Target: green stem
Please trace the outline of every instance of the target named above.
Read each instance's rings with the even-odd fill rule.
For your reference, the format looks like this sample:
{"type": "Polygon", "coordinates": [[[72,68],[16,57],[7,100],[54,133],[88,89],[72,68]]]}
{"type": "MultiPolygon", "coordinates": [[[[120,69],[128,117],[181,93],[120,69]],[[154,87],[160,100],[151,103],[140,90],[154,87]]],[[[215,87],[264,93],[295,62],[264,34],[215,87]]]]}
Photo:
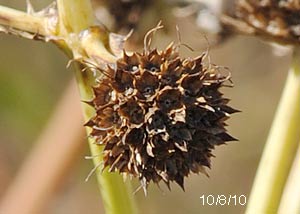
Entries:
{"type": "Polygon", "coordinates": [[[89,0],[57,0],[57,4],[59,13],[59,25],[60,35],[67,33],[78,33],[81,31],[86,29],[94,24],[94,17],[92,8],[91,4],[89,0]]]}
{"type": "MultiPolygon", "coordinates": [[[[116,173],[111,173],[106,170],[102,173],[100,167],[97,167],[96,173],[105,208],[107,214],[132,214],[136,213],[135,205],[133,199],[133,193],[132,193],[129,181],[124,182],[122,177],[116,173]]],[[[77,33],[93,25],[94,19],[92,8],[89,0],[57,0],[57,2],[59,13],[59,35],[66,36],[71,33],[77,33]]],[[[77,62],[75,65],[75,73],[79,88],[82,100],[87,101],[92,99],[92,93],[90,81],[93,77],[88,76],[88,72],[82,72],[82,68],[77,62]]],[[[93,140],[89,138],[89,143],[91,152],[95,166],[99,166],[103,162],[102,151],[102,147],[95,145],[93,140]]],[[[86,120],[90,119],[94,114],[94,110],[89,106],[83,103],[84,116],[86,120]]],[[[110,56],[103,56],[103,58],[113,58],[110,56]]],[[[108,52],[103,51],[102,54],[108,54],[108,52]]],[[[91,130],[87,129],[88,133],[91,130]]]]}
{"type": "Polygon", "coordinates": [[[300,125],[300,49],[295,49],[292,66],[291,67],[287,78],[286,83],[274,121],[271,129],[269,135],[259,166],[254,183],[246,212],[248,214],[253,214],[257,213],[261,214],[270,213],[277,213],[278,208],[283,190],[292,164],[296,153],[299,141],[300,133],[299,129],[300,125]]]}
{"type": "Polygon", "coordinates": [[[297,153],[296,158],[294,161],[293,166],[286,185],[280,205],[279,212],[277,213],[284,214],[288,213],[295,214],[300,214],[300,163],[300,148],[299,146],[297,153]]]}
{"type": "MultiPolygon", "coordinates": [[[[99,166],[95,172],[96,174],[104,205],[107,214],[134,214],[137,212],[133,197],[132,189],[129,181],[124,182],[123,178],[119,174],[108,172],[107,170],[101,171],[101,164],[103,161],[102,153],[102,149],[99,145],[95,145],[93,139],[89,138],[89,142],[91,153],[93,157],[93,161],[95,166],[99,166]]],[[[88,87],[89,83],[87,77],[82,74],[82,69],[78,63],[75,66],[75,73],[81,96],[82,100],[91,100],[92,94],[91,87],[88,87]]],[[[86,121],[91,118],[94,114],[94,110],[89,106],[83,103],[83,107],[84,115],[86,121]]],[[[89,128],[87,128],[87,132],[89,133],[89,128]]]]}

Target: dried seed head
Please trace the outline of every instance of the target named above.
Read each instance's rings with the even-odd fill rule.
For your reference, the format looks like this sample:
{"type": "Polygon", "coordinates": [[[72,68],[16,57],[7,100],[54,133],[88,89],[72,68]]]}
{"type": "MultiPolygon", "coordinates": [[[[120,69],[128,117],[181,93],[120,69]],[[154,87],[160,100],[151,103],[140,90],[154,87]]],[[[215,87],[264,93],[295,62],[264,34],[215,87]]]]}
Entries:
{"type": "Polygon", "coordinates": [[[299,44],[300,40],[300,0],[237,0],[237,8],[235,17],[250,27],[251,34],[255,34],[281,43],[288,44],[299,44]]]}
{"type": "Polygon", "coordinates": [[[86,125],[92,128],[91,136],[95,138],[97,144],[104,145],[104,166],[109,168],[109,171],[118,171],[125,174],[129,174],[139,178],[145,190],[147,186],[151,181],[155,183],[164,182],[169,186],[170,182],[175,182],[184,188],[184,180],[191,172],[198,173],[206,173],[205,168],[210,168],[210,161],[214,147],[235,139],[226,132],[224,121],[233,113],[238,112],[227,105],[229,100],[222,97],[222,93],[217,90],[229,79],[229,75],[221,74],[217,67],[210,65],[206,66],[203,61],[205,54],[193,59],[183,59],[179,57],[177,47],[172,44],[163,51],[147,50],[142,53],[134,53],[129,56],[124,52],[124,57],[118,60],[114,70],[110,68],[105,72],[111,74],[100,81],[99,85],[94,88],[94,99],[90,102],[95,109],[97,113],[86,125]]]}

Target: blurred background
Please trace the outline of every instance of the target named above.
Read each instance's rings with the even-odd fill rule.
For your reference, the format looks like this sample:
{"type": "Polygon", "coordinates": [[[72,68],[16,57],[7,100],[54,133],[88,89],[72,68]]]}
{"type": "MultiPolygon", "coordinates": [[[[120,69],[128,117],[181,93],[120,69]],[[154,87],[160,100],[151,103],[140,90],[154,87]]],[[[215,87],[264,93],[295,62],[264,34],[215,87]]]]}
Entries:
{"type": "MultiPolygon", "coordinates": [[[[208,23],[214,19],[212,14],[206,16],[198,12],[206,8],[202,1],[156,1],[122,10],[129,11],[116,17],[110,8],[116,9],[116,3],[112,6],[106,1],[94,0],[95,9],[99,22],[115,32],[128,33],[131,28],[136,28],[127,45],[129,49],[141,50],[142,39],[146,31],[154,27],[160,19],[166,28],[155,35],[152,46],[162,50],[170,41],[177,41],[177,34],[175,24],[179,26],[182,42],[193,48],[193,52],[183,46],[180,51],[183,57],[197,56],[210,47],[211,62],[218,65],[229,67],[231,72],[235,88],[224,88],[225,97],[231,98],[231,106],[240,109],[243,113],[234,114],[228,122],[229,133],[240,140],[216,148],[214,152],[216,158],[212,158],[212,168],[209,172],[209,178],[203,175],[191,175],[186,181],[186,189],[184,193],[177,185],[172,185],[172,192],[163,187],[161,191],[156,185],[150,185],[147,198],[142,191],[135,193],[140,213],[147,214],[168,213],[179,214],[186,213],[190,214],[203,213],[227,213],[234,214],[241,213],[245,210],[245,206],[224,205],[212,206],[202,204],[201,196],[234,195],[244,195],[248,198],[255,173],[285,80],[290,61],[290,53],[283,50],[275,52],[273,47],[266,43],[252,37],[232,35],[225,38],[220,37],[221,26],[214,22],[208,23]],[[121,16],[125,21],[121,27],[116,24],[121,16]],[[210,33],[203,31],[203,26],[213,26],[217,26],[209,29],[210,33]],[[126,16],[130,13],[130,19],[126,16]]],[[[61,51],[52,44],[28,40],[0,33],[0,192],[0,200],[3,198],[18,175],[18,171],[28,159],[52,116],[55,115],[55,109],[73,78],[72,69],[66,67],[68,60],[61,51]]],[[[73,153],[68,165],[57,181],[51,198],[46,202],[42,213],[59,214],[103,213],[101,198],[94,175],[85,183],[85,178],[93,167],[92,162],[83,158],[90,154],[83,127],[83,122],[78,115],[78,132],[63,126],[61,140],[66,136],[76,135],[77,152],[73,153]]],[[[22,10],[26,10],[26,1],[14,0],[0,0],[0,4],[22,10]]],[[[36,9],[41,9],[52,2],[49,0],[31,0],[36,9]]],[[[80,102],[79,98],[68,104],[70,114],[80,102]]],[[[38,171],[34,176],[33,184],[38,182],[42,171],[38,171]]],[[[28,186],[23,188],[29,198],[33,186],[28,186]]],[[[52,142],[58,150],[63,142],[56,140],[52,142]]],[[[134,179],[133,183],[134,189],[139,186],[138,180],[134,179]]],[[[55,159],[56,151],[49,151],[51,158],[55,159]]],[[[225,1],[226,11],[233,1],[225,1]]],[[[68,113],[61,117],[61,123],[68,118],[68,113]]],[[[72,87],[70,94],[77,94],[76,88],[72,87]]],[[[51,171],[51,168],[44,168],[45,171],[51,171]]]]}

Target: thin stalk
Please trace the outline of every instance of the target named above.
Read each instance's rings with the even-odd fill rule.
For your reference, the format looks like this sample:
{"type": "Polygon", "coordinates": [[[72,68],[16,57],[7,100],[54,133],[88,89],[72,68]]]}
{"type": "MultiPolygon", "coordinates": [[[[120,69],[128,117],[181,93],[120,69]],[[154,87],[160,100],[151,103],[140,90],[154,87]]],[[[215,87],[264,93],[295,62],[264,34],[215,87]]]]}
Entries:
{"type": "Polygon", "coordinates": [[[292,164],[297,150],[300,134],[299,128],[300,126],[300,49],[295,49],[293,57],[293,61],[287,77],[286,83],[279,106],[277,110],[261,160],[258,169],[250,197],[246,212],[247,214],[264,213],[277,213],[278,208],[283,190],[292,164]]]}
{"type": "MultiPolygon", "coordinates": [[[[114,173],[110,173],[105,170],[101,174],[101,167],[97,167],[96,174],[103,200],[105,209],[107,214],[132,214],[136,213],[135,205],[133,199],[133,195],[131,190],[129,181],[124,182],[122,177],[118,174],[114,173]]],[[[66,35],[72,33],[77,33],[90,27],[94,22],[94,18],[92,8],[89,0],[57,0],[57,2],[59,13],[59,34],[66,35]]],[[[92,99],[92,93],[90,79],[87,72],[83,72],[81,67],[79,64],[75,64],[75,73],[82,100],[87,101],[92,99]]],[[[102,147],[95,145],[93,140],[89,138],[89,143],[91,152],[95,166],[100,166],[103,161],[102,154],[102,147]]],[[[87,105],[83,103],[83,108],[85,120],[89,119],[94,115],[94,111],[87,105]]],[[[87,129],[88,133],[91,130],[87,129]]]]}
{"type": "Polygon", "coordinates": [[[293,214],[300,214],[300,163],[300,148],[299,146],[297,153],[297,155],[295,160],[290,174],[286,185],[280,205],[278,214],[282,214],[290,213],[293,214]]]}

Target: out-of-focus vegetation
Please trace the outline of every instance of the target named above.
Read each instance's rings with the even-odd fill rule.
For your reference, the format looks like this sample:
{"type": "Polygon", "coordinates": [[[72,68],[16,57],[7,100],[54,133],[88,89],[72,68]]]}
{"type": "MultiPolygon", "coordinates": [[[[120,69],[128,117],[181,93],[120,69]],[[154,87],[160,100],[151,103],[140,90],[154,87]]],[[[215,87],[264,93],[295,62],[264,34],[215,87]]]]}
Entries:
{"type": "MultiPolygon", "coordinates": [[[[217,148],[213,161],[212,168],[209,172],[210,178],[200,175],[192,175],[187,181],[185,193],[174,184],[171,193],[163,187],[163,191],[153,185],[149,187],[149,193],[146,198],[140,190],[136,195],[140,211],[144,214],[169,213],[178,214],[187,213],[191,214],[202,213],[240,213],[246,208],[242,206],[203,206],[199,197],[203,195],[244,195],[248,197],[259,159],[279,98],[290,60],[290,56],[274,56],[271,46],[254,38],[236,36],[210,50],[211,62],[229,67],[235,87],[224,89],[226,96],[232,100],[232,106],[243,111],[235,115],[229,120],[229,131],[240,140],[217,148]]],[[[42,130],[64,88],[72,77],[71,69],[66,69],[67,59],[59,50],[52,45],[18,38],[1,34],[0,39],[0,154],[0,198],[4,194],[6,189],[14,177],[17,170],[33,145],[34,141],[42,130]]],[[[79,156],[77,165],[64,181],[64,186],[49,203],[45,213],[61,214],[66,213],[78,214],[85,213],[101,213],[102,209],[101,200],[93,178],[85,184],[84,179],[92,167],[91,161],[84,160],[83,156],[88,154],[88,147],[86,143],[86,150],[79,156]]],[[[182,47],[181,51],[184,56],[195,56],[206,49],[208,45],[205,38],[201,32],[190,19],[177,20],[181,33],[182,41],[195,49],[194,53],[182,47]]],[[[152,46],[165,47],[170,40],[176,40],[176,31],[171,29],[168,36],[158,32],[152,46]]],[[[1,0],[1,4],[20,9],[25,9],[25,1],[10,0],[1,0]]],[[[50,1],[31,1],[38,9],[46,6],[50,1]]],[[[138,183],[135,179],[134,186],[138,187],[138,183]]],[[[65,132],[73,132],[67,128],[65,132]]],[[[214,39],[208,36],[209,41],[214,39]]]]}

